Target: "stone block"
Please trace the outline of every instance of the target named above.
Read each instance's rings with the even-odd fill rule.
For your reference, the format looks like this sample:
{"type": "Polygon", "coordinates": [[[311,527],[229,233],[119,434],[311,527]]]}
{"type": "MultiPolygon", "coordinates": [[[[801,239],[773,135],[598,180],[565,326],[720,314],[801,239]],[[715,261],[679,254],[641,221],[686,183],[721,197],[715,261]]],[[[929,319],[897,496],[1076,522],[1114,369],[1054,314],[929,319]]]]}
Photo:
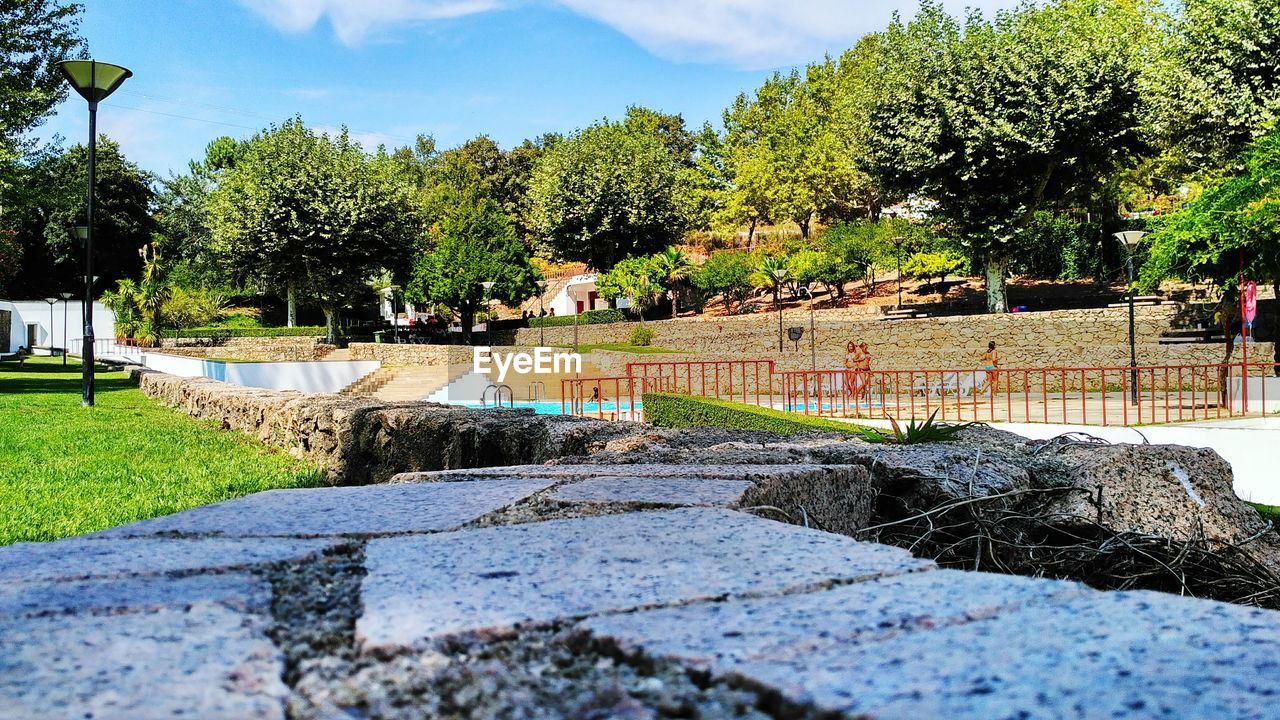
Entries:
{"type": "MultiPolygon", "coordinates": [[[[1045,597],[1016,608],[997,609],[990,617],[903,632],[840,637],[842,615],[832,615],[831,634],[812,642],[774,643],[756,642],[751,655],[715,651],[716,641],[733,648],[732,628],[742,624],[732,608],[726,611],[729,622],[684,632],[705,643],[695,651],[680,651],[680,640],[651,639],[656,628],[644,628],[641,644],[682,655],[697,654],[698,661],[723,673],[776,689],[791,701],[816,704],[821,709],[855,716],[916,718],[1061,717],[1147,718],[1152,717],[1255,718],[1280,716],[1280,698],[1273,681],[1280,669],[1280,613],[1152,592],[1098,592],[1069,597],[1045,597]]],[[[772,620],[787,634],[786,616],[769,615],[772,620]]],[[[641,614],[631,619],[633,631],[645,625],[641,614]]],[[[972,600],[964,593],[950,596],[961,605],[972,600]]],[[[606,619],[590,621],[610,633],[606,619]]],[[[905,605],[919,598],[891,597],[905,605]]],[[[699,620],[719,622],[705,613],[699,620]]]]}
{"type": "Polygon", "coordinates": [[[118,614],[151,611],[166,607],[186,607],[198,603],[217,603],[244,611],[259,610],[269,607],[271,593],[269,585],[260,578],[242,573],[227,573],[178,577],[158,575],[78,581],[7,582],[0,586],[0,617],[47,615],[81,612],[89,612],[118,614]]]}
{"type": "Polygon", "coordinates": [[[721,674],[732,670],[743,662],[776,655],[786,656],[838,644],[875,642],[904,633],[918,632],[988,618],[1028,605],[1079,596],[1094,591],[1075,583],[973,572],[941,570],[882,578],[812,593],[700,604],[591,618],[582,622],[580,626],[628,651],[642,650],[651,655],[675,658],[697,669],[721,674]]]}
{"type": "Polygon", "coordinates": [[[60,720],[64,719],[125,720],[184,717],[206,720],[283,720],[288,690],[281,679],[284,661],[265,633],[267,619],[241,614],[220,605],[197,605],[190,608],[105,617],[83,615],[0,621],[0,633],[4,650],[0,654],[0,718],[16,720],[60,720]]]}
{"type": "Polygon", "coordinates": [[[177,539],[161,538],[116,540],[85,537],[46,543],[18,543],[0,549],[0,583],[58,581],[195,571],[224,571],[242,569],[266,563],[301,560],[317,556],[335,545],[330,541],[293,539],[177,539]]]}
{"type": "Polygon", "coordinates": [[[424,639],[475,630],[506,628],[521,624],[731,596],[767,595],[929,569],[934,564],[912,558],[906,551],[778,523],[727,510],[694,508],[536,523],[419,537],[375,539],[366,546],[366,575],[362,588],[363,613],[357,624],[357,638],[366,648],[410,646],[424,639]]]}
{"type": "Polygon", "coordinates": [[[751,482],[742,480],[696,479],[677,477],[662,477],[599,476],[562,486],[549,495],[551,500],[576,503],[637,503],[641,504],[733,507],[752,486],[751,482]]]}
{"type": "Polygon", "coordinates": [[[310,489],[289,489],[264,492],[100,532],[94,537],[136,537],[160,534],[242,537],[274,536],[285,537],[362,536],[441,531],[454,528],[551,486],[554,480],[512,477],[487,482],[387,485],[310,489]]]}

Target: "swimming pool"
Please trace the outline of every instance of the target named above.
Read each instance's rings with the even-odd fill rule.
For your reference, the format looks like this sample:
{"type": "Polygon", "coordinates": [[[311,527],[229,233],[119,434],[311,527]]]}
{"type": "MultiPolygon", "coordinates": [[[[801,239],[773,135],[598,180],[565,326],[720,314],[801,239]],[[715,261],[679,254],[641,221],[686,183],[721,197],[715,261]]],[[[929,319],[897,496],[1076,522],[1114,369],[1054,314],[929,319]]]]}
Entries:
{"type": "MultiPolygon", "coordinates": [[[[633,409],[638,411],[643,409],[643,404],[637,401],[633,406],[629,401],[620,404],[614,401],[607,401],[603,403],[587,403],[581,407],[581,414],[589,416],[601,413],[607,416],[620,410],[625,414],[633,409]]],[[[517,401],[512,405],[503,404],[503,407],[530,408],[537,414],[544,415],[556,415],[565,414],[567,406],[558,401],[517,401]]],[[[451,401],[447,404],[480,409],[488,409],[494,407],[492,403],[484,405],[477,401],[451,401]]]]}

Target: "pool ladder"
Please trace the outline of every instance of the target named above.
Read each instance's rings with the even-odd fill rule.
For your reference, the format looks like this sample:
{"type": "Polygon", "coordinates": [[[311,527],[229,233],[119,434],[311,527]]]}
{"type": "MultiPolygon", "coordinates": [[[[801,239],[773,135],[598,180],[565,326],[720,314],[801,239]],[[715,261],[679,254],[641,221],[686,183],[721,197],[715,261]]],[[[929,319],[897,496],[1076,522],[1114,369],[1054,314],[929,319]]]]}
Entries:
{"type": "Polygon", "coordinates": [[[482,391],[481,400],[482,407],[488,407],[487,399],[490,389],[494,390],[494,407],[502,407],[502,399],[503,391],[505,388],[507,399],[508,408],[514,405],[514,399],[513,392],[510,386],[506,384],[490,384],[482,391]]]}
{"type": "Polygon", "coordinates": [[[544,383],[540,381],[532,381],[528,387],[528,398],[530,402],[537,402],[545,398],[546,392],[544,383]]]}

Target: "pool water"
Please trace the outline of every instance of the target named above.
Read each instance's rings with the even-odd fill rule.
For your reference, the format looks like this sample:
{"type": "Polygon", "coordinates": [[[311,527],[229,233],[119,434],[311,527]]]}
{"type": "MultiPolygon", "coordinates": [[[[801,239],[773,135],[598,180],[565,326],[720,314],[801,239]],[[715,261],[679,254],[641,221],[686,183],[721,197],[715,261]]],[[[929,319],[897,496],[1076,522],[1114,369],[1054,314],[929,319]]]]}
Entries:
{"type": "MultiPolygon", "coordinates": [[[[621,403],[621,409],[616,401],[607,401],[603,403],[587,403],[581,407],[582,413],[589,416],[598,413],[607,414],[620,411],[627,412],[633,409],[640,410],[644,407],[641,402],[636,402],[633,407],[631,403],[621,403]]],[[[557,415],[564,414],[567,407],[559,401],[517,401],[511,406],[518,408],[531,408],[539,415],[557,415]]],[[[493,404],[483,405],[477,401],[456,401],[449,404],[472,408],[492,408],[493,404]]],[[[509,407],[505,403],[503,407],[509,407]]]]}

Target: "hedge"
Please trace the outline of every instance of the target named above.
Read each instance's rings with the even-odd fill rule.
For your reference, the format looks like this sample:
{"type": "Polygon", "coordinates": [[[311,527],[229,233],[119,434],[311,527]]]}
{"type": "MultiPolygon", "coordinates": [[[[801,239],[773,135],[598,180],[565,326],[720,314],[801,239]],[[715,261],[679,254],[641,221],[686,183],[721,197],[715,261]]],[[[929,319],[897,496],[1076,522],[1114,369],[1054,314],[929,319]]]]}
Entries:
{"type": "Polygon", "coordinates": [[[790,436],[805,432],[833,432],[850,435],[856,435],[873,442],[881,440],[879,434],[868,428],[824,418],[812,417],[725,400],[668,393],[644,393],[643,408],[646,422],[656,426],[674,428],[718,427],[733,429],[766,431],[785,436],[790,436]]]}
{"type": "Polygon", "coordinates": [[[531,318],[527,321],[530,327],[550,327],[574,325],[576,320],[576,324],[607,324],[621,322],[626,319],[622,311],[617,309],[588,310],[576,316],[552,316],[531,318]]]}
{"type": "Polygon", "coordinates": [[[263,338],[280,337],[304,337],[325,336],[326,328],[322,326],[302,326],[298,327],[211,327],[187,328],[168,332],[167,336],[175,339],[190,338],[204,338],[221,339],[237,337],[259,337],[263,338]]]}

